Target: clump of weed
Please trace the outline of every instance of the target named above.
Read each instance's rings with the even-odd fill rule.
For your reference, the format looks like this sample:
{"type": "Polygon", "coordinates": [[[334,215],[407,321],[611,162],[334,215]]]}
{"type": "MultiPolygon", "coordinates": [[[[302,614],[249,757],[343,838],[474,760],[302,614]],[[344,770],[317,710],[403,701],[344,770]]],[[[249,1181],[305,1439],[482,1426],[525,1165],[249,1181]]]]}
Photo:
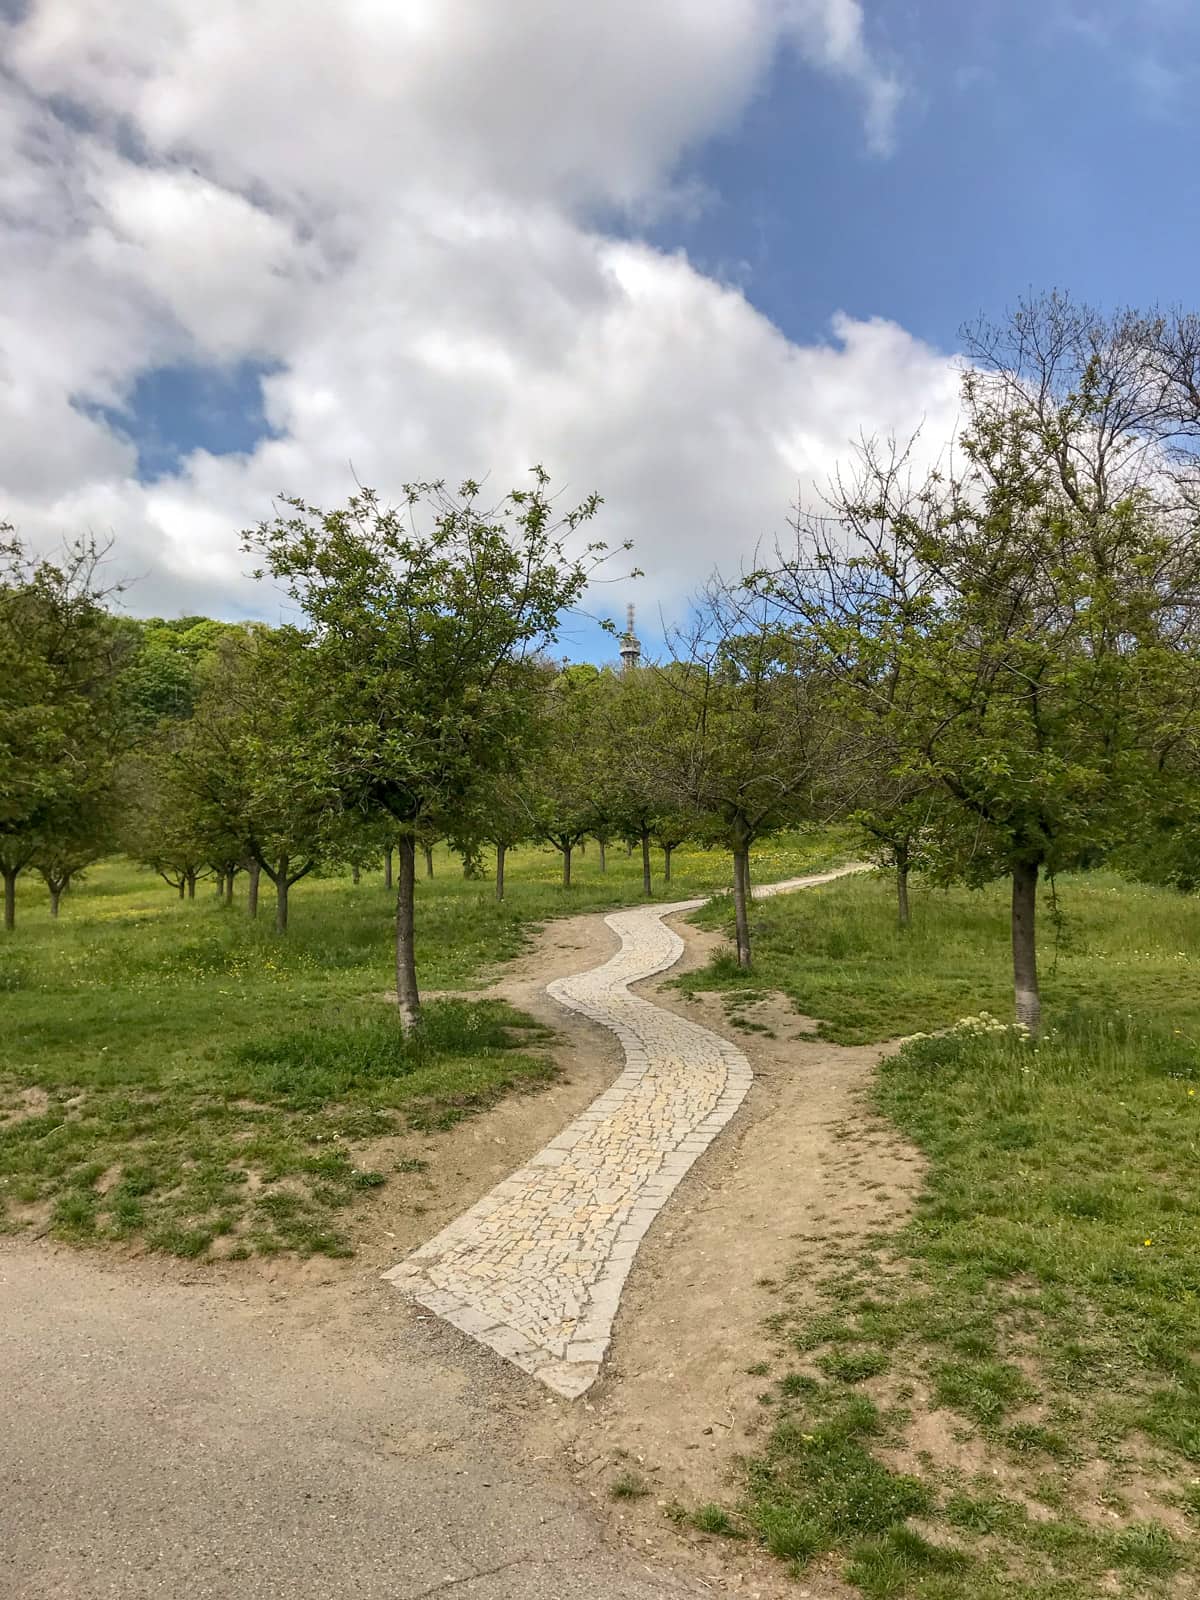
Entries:
{"type": "Polygon", "coordinates": [[[695,1510],[690,1517],[690,1522],[698,1531],[731,1538],[742,1538],[745,1534],[725,1509],[715,1504],[706,1504],[695,1510]]]}
{"type": "Polygon", "coordinates": [[[643,1498],[651,1494],[650,1486],[642,1476],[631,1469],[626,1469],[610,1485],[609,1493],[614,1500],[633,1500],[643,1498]]]}

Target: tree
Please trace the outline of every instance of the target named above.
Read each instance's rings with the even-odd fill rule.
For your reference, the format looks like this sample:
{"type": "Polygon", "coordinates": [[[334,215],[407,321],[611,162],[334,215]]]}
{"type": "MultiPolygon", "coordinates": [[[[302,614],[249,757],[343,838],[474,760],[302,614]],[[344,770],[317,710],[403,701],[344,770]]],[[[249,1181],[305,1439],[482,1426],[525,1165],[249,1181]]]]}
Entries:
{"type": "Polygon", "coordinates": [[[92,761],[91,781],[86,788],[78,785],[63,809],[51,812],[45,819],[30,862],[49,890],[51,917],[58,918],[62,894],[84,875],[87,868],[112,850],[117,837],[118,798],[114,760],[92,761]]]}
{"type": "Polygon", "coordinates": [[[597,825],[595,738],[595,673],[581,676],[570,669],[556,676],[544,691],[539,718],[527,727],[534,759],[522,763],[522,794],[527,834],[553,846],[562,857],[562,887],[571,889],[573,852],[597,825]]]}
{"type": "Polygon", "coordinates": [[[171,621],[158,618],[142,620],[126,617],[112,617],[111,626],[126,638],[126,660],[121,675],[120,692],[127,706],[130,726],[135,738],[150,735],[163,721],[186,721],[192,714],[203,670],[227,637],[241,635],[249,625],[226,623],[202,617],[191,616],[171,621]]]}
{"type": "Polygon", "coordinates": [[[186,735],[185,725],[161,731],[154,745],[135,752],[123,765],[121,785],[126,797],[118,838],[122,848],[134,859],[146,865],[178,892],[179,899],[195,897],[196,883],[208,873],[212,842],[209,820],[181,764],[175,758],[186,735]]]}
{"type": "Polygon", "coordinates": [[[1139,810],[1141,821],[1114,850],[1115,863],[1124,871],[1139,879],[1192,894],[1200,888],[1200,654],[1191,645],[1165,656],[1165,671],[1154,695],[1157,713],[1151,733],[1149,754],[1150,778],[1139,810]]]}
{"type": "Polygon", "coordinates": [[[667,708],[662,751],[664,785],[680,805],[698,812],[706,835],[726,845],[732,853],[737,960],[741,968],[751,964],[749,854],[755,840],[812,814],[813,796],[831,740],[831,724],[823,702],[824,688],[811,652],[775,622],[768,609],[714,589],[684,649],[663,675],[667,708]]]}
{"type": "Polygon", "coordinates": [[[532,741],[527,739],[512,747],[498,769],[471,792],[461,807],[457,824],[449,839],[450,846],[462,854],[465,862],[481,865],[482,846],[491,846],[495,855],[495,899],[500,902],[505,898],[507,857],[510,850],[527,841],[532,835],[530,803],[531,781],[528,774],[533,761],[532,741]]]}
{"type": "Polygon", "coordinates": [[[898,928],[907,929],[911,923],[909,884],[912,870],[933,867],[937,861],[933,846],[941,820],[940,790],[928,772],[910,762],[908,750],[895,737],[896,726],[905,724],[905,700],[918,684],[915,676],[902,670],[898,655],[887,656],[886,647],[871,661],[870,673],[876,692],[867,695],[863,678],[840,676],[836,668],[846,666],[846,655],[834,655],[829,704],[836,731],[820,792],[820,808],[826,815],[846,817],[861,835],[865,853],[882,868],[894,872],[898,928]]]}
{"type": "Polygon", "coordinates": [[[579,598],[602,547],[594,545],[573,557],[564,541],[597,510],[596,496],[557,518],[546,473],[538,468],[531,489],[512,490],[495,508],[484,508],[479,484],[468,481],[454,497],[439,483],[409,485],[399,508],[388,507],[371,490],[362,490],[343,508],[327,512],[296,498],[284,501],[285,510],[246,537],[309,620],[308,660],[325,713],[328,770],[336,775],[345,810],[386,814],[397,826],[399,860],[396,929],[396,982],[399,1019],[405,1028],[416,1026],[420,1009],[414,950],[415,849],[419,830],[430,825],[452,828],[475,782],[497,768],[534,713],[545,680],[535,665],[537,653],[555,639],[560,612],[579,598]]]}
{"type": "Polygon", "coordinates": [[[605,787],[605,806],[614,831],[640,847],[643,894],[652,894],[651,842],[657,842],[664,851],[664,880],[670,882],[672,850],[701,825],[697,814],[663,762],[676,731],[671,723],[678,709],[663,671],[649,663],[615,678],[609,676],[600,731],[600,767],[605,787]]]}
{"type": "Polygon", "coordinates": [[[697,812],[681,807],[674,809],[661,809],[656,812],[650,836],[663,852],[663,882],[669,885],[672,878],[672,857],[675,849],[697,833],[701,825],[697,812]]]}
{"type": "Polygon", "coordinates": [[[937,829],[936,793],[925,776],[909,776],[901,765],[887,766],[882,761],[872,769],[859,770],[855,787],[856,804],[848,810],[849,819],[864,837],[867,854],[881,866],[895,873],[898,927],[905,930],[911,923],[909,887],[911,871],[932,864],[930,846],[937,829]]]}
{"type": "Polygon", "coordinates": [[[937,854],[941,874],[973,882],[1009,877],[1016,1016],[1034,1033],[1041,1023],[1036,948],[1036,895],[1040,876],[1095,861],[1138,825],[1150,776],[1147,754],[1181,624],[1200,596],[1200,539],[1154,459],[1151,404],[1126,323],[1103,324],[1052,299],[1019,309],[1007,343],[997,335],[986,343],[998,366],[966,374],[960,460],[923,476],[909,472],[909,452],[868,442],[860,449],[857,475],[831,493],[832,518],[799,518],[797,552],[755,587],[781,603],[858,701],[860,724],[877,729],[895,754],[894,774],[939,792],[937,854]]]}
{"type": "Polygon", "coordinates": [[[666,732],[663,726],[664,705],[660,678],[652,667],[643,666],[618,678],[608,677],[596,729],[598,778],[602,781],[606,817],[614,832],[640,849],[643,894],[649,898],[653,891],[650,846],[655,826],[671,803],[661,758],[666,732]]]}
{"type": "Polygon", "coordinates": [[[194,711],[172,757],[197,819],[198,836],[207,842],[208,856],[229,867],[248,858],[266,875],[276,891],[275,930],[287,932],[291,888],[326,859],[364,859],[364,843],[359,818],[345,812],[336,778],[326,763],[329,752],[321,687],[309,671],[311,642],[296,629],[261,629],[225,638],[202,674],[194,711]]]}
{"type": "Polygon", "coordinates": [[[443,836],[439,827],[431,821],[416,830],[416,839],[424,857],[425,875],[428,880],[434,878],[434,848],[443,836]]]}
{"type": "Polygon", "coordinates": [[[122,730],[122,707],[116,688],[125,648],[102,605],[113,589],[101,586],[100,573],[105,551],[88,539],[66,547],[58,560],[32,558],[7,525],[0,527],[0,874],[4,881],[5,927],[11,932],[15,923],[15,888],[18,875],[38,857],[64,847],[66,838],[94,828],[90,809],[109,784],[122,730]]]}

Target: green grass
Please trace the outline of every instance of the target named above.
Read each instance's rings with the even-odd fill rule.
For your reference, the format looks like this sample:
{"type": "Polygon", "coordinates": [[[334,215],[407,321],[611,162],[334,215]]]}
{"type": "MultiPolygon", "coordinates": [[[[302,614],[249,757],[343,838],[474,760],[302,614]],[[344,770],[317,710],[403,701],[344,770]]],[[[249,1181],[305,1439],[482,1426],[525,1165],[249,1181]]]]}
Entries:
{"type": "MultiPolygon", "coordinates": [[[[445,999],[429,1004],[420,1039],[405,1042],[383,997],[391,982],[393,901],[376,874],[303,881],[293,892],[290,931],[283,939],[273,933],[268,892],[257,923],[248,922],[241,901],[226,909],[203,883],[194,902],[182,901],[154,875],[115,860],[96,868],[51,921],[40,880],[20,880],[17,932],[0,941],[0,1229],[43,1228],[77,1242],[129,1241],[186,1257],[289,1251],[344,1254],[352,1247],[354,1202],[375,1188],[415,1184],[423,1158],[411,1156],[377,1171],[370,1159],[373,1140],[410,1129],[433,1135],[506,1094],[541,1087],[552,1077],[545,1032],[497,1004],[445,999]]],[[[437,850],[435,878],[418,883],[418,964],[423,987],[452,991],[485,982],[549,917],[637,901],[641,863],[615,848],[602,875],[594,845],[576,859],[576,886],[564,893],[554,852],[526,849],[509,859],[507,902],[497,906],[490,882],[466,880],[457,860],[437,850]]],[[[796,837],[765,845],[756,865],[760,875],[782,877],[824,864],[843,847],[837,836],[796,837]]],[[[666,899],[687,898],[725,885],[730,866],[723,852],[679,849],[666,899]]]]}
{"type": "MultiPolygon", "coordinates": [[[[870,1042],[940,1028],[983,1009],[1007,1019],[1012,1009],[1007,892],[1002,884],[978,891],[914,888],[912,927],[901,931],[895,924],[892,886],[883,874],[866,874],[797,894],[756,902],[751,915],[756,946],[753,971],[741,974],[727,952],[679,981],[684,990],[723,989],[732,1007],[749,992],[769,990],[786,993],[799,1012],[818,1020],[822,1036],[842,1044],[870,1042]]],[[[1042,906],[1041,957],[1044,1003],[1052,1014],[1074,1008],[1155,1015],[1200,1038],[1200,910],[1194,901],[1099,872],[1060,879],[1059,892],[1064,921],[1057,934],[1045,893],[1042,906]]],[[[731,931],[733,913],[723,897],[694,916],[699,925],[731,931]]]]}
{"type": "MultiPolygon", "coordinates": [[[[186,1256],[291,1250],[339,1255],[349,1251],[337,1214],[363,1192],[383,1186],[390,1174],[362,1163],[360,1145],[403,1128],[440,1130],[513,1089],[541,1085],[553,1072],[544,1054],[519,1047],[544,1043],[544,1031],[503,1004],[432,1003],[419,1037],[405,1040],[392,1017],[379,1014],[217,1047],[149,1074],[123,1076],[110,1048],[73,1067],[66,1082],[38,1070],[47,1097],[36,1113],[0,1126],[0,1185],[14,1215],[46,1212],[55,1233],[80,1242],[140,1238],[152,1248],[186,1256]]],[[[22,1098],[9,1091],[10,1110],[22,1098]]]]}
{"type": "MultiPolygon", "coordinates": [[[[770,1393],[773,1426],[765,1449],[747,1465],[739,1514],[769,1548],[794,1563],[834,1551],[846,1578],[874,1600],[916,1595],[952,1600],[1084,1600],[1101,1593],[1142,1596],[1194,1592],[1200,1568],[1196,1544],[1167,1525],[1173,1506],[1200,1521],[1200,984],[1200,903],[1096,873],[1059,884],[1066,920],[1056,964],[1046,952],[1047,1033],[1035,1045],[1004,1028],[970,1025],[911,1040],[880,1065],[874,1103],[929,1159],[928,1179],[911,1221],[830,1270],[815,1309],[809,1279],[784,1284],[771,1331],[803,1369],[785,1374],[770,1393]],[[938,1419],[944,1446],[917,1458],[906,1445],[916,1411],[938,1419]],[[1118,1524],[1100,1522],[1104,1506],[1118,1510],[1118,1524]]],[[[854,1041],[943,1028],[965,1014],[1008,1015],[1004,908],[1000,893],[922,893],[908,935],[894,929],[889,885],[867,878],[770,904],[759,916],[755,989],[779,987],[834,1040],[854,1041]]],[[[748,982],[720,962],[691,981],[695,988],[729,986],[736,1000],[748,982]]]]}

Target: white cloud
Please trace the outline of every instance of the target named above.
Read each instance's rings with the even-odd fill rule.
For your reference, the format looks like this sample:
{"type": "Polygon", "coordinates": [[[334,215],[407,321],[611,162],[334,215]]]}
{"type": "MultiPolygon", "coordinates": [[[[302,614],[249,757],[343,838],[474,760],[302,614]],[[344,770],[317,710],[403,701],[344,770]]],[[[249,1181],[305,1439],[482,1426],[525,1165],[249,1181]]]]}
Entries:
{"type": "Polygon", "coordinates": [[[162,310],[186,333],[196,359],[218,361],[252,357],[275,350],[288,335],[281,323],[293,289],[305,279],[308,253],[286,222],[233,193],[187,171],[147,169],[127,161],[98,161],[91,187],[106,223],[90,232],[87,249],[98,274],[126,279],[139,299],[162,310]]]}
{"type": "Polygon", "coordinates": [[[783,0],[785,15],[802,53],[810,60],[857,86],[863,98],[866,130],[871,148],[879,155],[889,154],[893,146],[896,120],[904,89],[897,75],[880,64],[867,47],[863,7],[859,0],[783,0]]]}
{"type": "Polygon", "coordinates": [[[829,344],[794,346],[734,289],[701,275],[683,258],[605,235],[595,218],[616,206],[634,214],[689,198],[674,188],[681,157],[704,137],[734,124],[778,49],[790,47],[861,94],[868,142],[886,146],[900,90],[869,52],[858,0],[610,0],[602,7],[563,6],[548,0],[351,0],[336,8],[322,0],[166,0],[149,10],[137,0],[39,0],[4,40],[13,75],[0,105],[0,135],[17,155],[0,179],[0,268],[12,290],[0,315],[0,470],[9,514],[36,537],[88,527],[117,535],[130,569],[144,574],[138,607],[257,606],[236,538],[281,489],[330,502],[345,497],[354,475],[386,492],[412,476],[480,474],[506,486],[538,459],[575,490],[605,494],[604,536],[635,539],[648,602],[686,594],[718,560],[729,566],[779,525],[799,479],[820,481],[860,427],[899,427],[954,410],[954,373],[946,360],[889,323],[835,319],[829,344]],[[170,478],[139,484],[131,449],[100,418],[70,401],[119,405],[139,373],[169,361],[233,362],[248,357],[274,364],[263,398],[275,436],[244,456],[191,455],[170,478]],[[48,107],[72,105],[70,127],[48,107]]]}

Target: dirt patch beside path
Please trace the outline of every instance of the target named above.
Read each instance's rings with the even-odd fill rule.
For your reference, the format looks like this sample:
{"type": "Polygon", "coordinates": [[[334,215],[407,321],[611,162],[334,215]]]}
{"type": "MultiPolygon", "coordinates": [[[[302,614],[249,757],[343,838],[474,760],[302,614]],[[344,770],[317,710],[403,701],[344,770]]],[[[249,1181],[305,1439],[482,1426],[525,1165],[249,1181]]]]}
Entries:
{"type": "MultiPolygon", "coordinates": [[[[687,952],[668,976],[636,986],[643,995],[736,1041],[751,1063],[755,1080],[737,1117],[695,1167],[645,1239],[626,1287],[606,1367],[583,1404],[556,1410],[551,1424],[581,1483],[623,1533],[644,1548],[685,1545],[703,1572],[728,1579],[733,1558],[746,1594],[798,1596],[777,1562],[729,1541],[675,1533],[663,1511],[676,1499],[688,1508],[729,1497],[736,1457],[754,1448],[771,1415],[757,1400],[768,1380],[753,1369],[772,1353],[772,1342],[762,1324],[779,1305],[775,1285],[808,1268],[816,1279],[870,1235],[906,1217],[923,1178],[922,1157],[868,1110],[864,1096],[874,1067],[888,1046],[845,1048],[823,1042],[783,996],[770,996],[739,1012],[753,1032],[732,1026],[721,995],[682,996],[670,979],[702,965],[723,940],[675,918],[687,952]],[[640,1499],[613,1501],[610,1485],[626,1470],[643,1478],[651,1493],[640,1499]]],[[[850,1592],[817,1572],[798,1592],[831,1597],[850,1592]]]]}

